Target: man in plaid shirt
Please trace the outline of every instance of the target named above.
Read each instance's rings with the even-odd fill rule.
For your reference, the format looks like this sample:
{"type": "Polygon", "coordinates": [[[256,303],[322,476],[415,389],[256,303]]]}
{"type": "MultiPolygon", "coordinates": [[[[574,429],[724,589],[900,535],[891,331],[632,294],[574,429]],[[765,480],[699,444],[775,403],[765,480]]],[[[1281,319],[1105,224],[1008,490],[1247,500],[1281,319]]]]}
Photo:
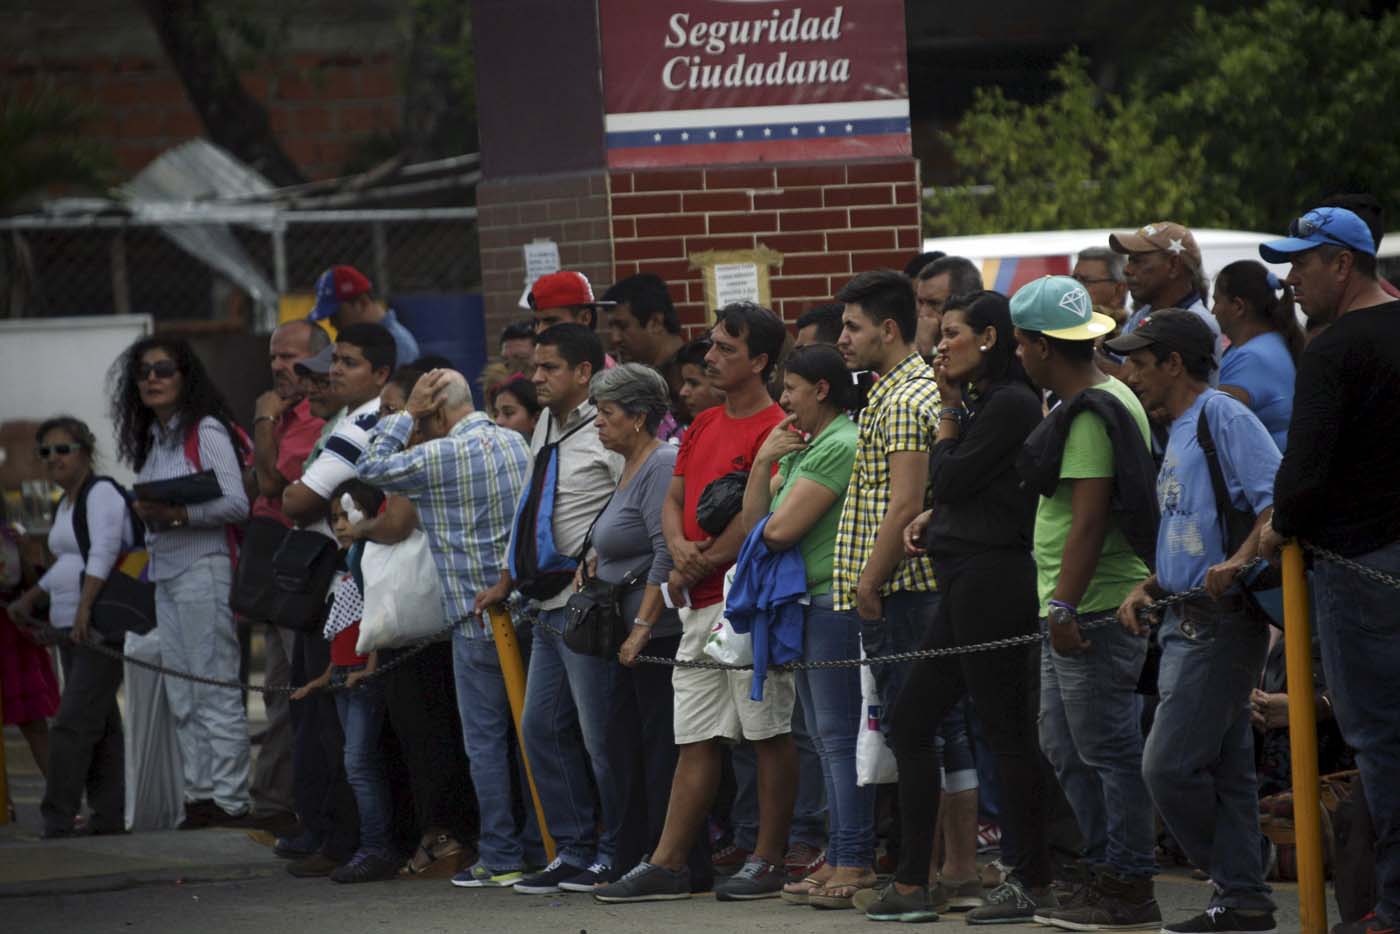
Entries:
{"type": "Polygon", "coordinates": [[[518,880],[525,865],[544,862],[532,824],[528,842],[516,835],[511,800],[510,759],[507,744],[512,719],[488,617],[474,612],[477,594],[499,580],[504,569],[512,519],[530,468],[529,448],[518,432],[496,426],[487,415],[475,410],[465,377],[452,370],[432,370],[418,381],[403,411],[381,420],[357,467],[360,478],[384,491],[405,496],[414,502],[441,578],[445,619],[453,625],[453,662],[464,740],[481,816],[480,862],[453,879],[458,886],[508,885],[518,880]],[[416,427],[421,443],[407,447],[416,427]]]}
{"type": "MultiPolygon", "coordinates": [[[[880,375],[861,414],[852,481],[840,519],[835,546],[833,600],[836,611],[855,609],[862,620],[862,642],[867,655],[875,656],[915,650],[939,600],[929,557],[905,557],[902,531],[925,507],[929,454],[934,441],[940,398],[934,373],[914,347],[917,319],[914,290],[907,277],[887,269],[858,274],[836,296],[845,305],[842,333],[837,344],[850,370],[872,369],[880,375]]],[[[878,665],[872,667],[885,715],[892,709],[908,666],[878,665]]]]}

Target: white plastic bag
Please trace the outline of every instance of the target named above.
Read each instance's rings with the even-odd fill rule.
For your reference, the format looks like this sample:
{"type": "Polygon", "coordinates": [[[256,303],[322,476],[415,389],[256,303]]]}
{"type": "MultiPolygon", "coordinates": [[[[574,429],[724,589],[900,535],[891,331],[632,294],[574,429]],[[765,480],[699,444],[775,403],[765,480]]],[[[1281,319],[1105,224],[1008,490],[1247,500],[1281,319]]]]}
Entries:
{"type": "MultiPolygon", "coordinates": [[[[889,749],[879,728],[883,709],[871,668],[864,664],[861,668],[862,708],[865,715],[859,729],[856,751],[857,781],[859,786],[894,783],[898,780],[897,764],[893,752],[889,749]]],[[[862,644],[861,655],[862,659],[866,657],[862,644]]]]}
{"type": "MultiPolygon", "coordinates": [[[[124,678],[125,825],[129,831],[172,830],[184,817],[183,773],[174,718],[168,707],[162,676],[147,669],[125,662],[124,678]]],[[[125,633],[124,654],[155,664],[161,663],[159,631],[154,630],[145,635],[125,633]]]]}
{"type": "MultiPolygon", "coordinates": [[[[705,654],[715,661],[723,664],[737,666],[753,666],[752,634],[739,634],[734,630],[726,617],[721,617],[712,628],[707,638],[704,650],[705,654]]],[[[723,595],[726,602],[734,577],[735,571],[732,565],[725,575],[723,585],[723,595]]]]}
{"type": "Polygon", "coordinates": [[[361,562],[364,586],[362,618],[356,648],[357,653],[363,655],[379,649],[399,647],[443,630],[445,626],[439,577],[426,535],[420,530],[414,530],[408,538],[394,545],[366,544],[361,562]]]}

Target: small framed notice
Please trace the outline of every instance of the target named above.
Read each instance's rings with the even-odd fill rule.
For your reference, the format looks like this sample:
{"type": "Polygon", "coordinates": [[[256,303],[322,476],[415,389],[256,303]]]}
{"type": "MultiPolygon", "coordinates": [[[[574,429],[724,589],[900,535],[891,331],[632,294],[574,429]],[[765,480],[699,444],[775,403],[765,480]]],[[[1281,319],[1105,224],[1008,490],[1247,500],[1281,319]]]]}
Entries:
{"type": "Polygon", "coordinates": [[[749,302],[769,306],[771,302],[770,269],[775,266],[781,267],[783,255],[769,248],[761,246],[756,249],[725,251],[709,251],[693,254],[689,258],[691,267],[703,270],[706,303],[711,312],[735,302],[749,302]]]}

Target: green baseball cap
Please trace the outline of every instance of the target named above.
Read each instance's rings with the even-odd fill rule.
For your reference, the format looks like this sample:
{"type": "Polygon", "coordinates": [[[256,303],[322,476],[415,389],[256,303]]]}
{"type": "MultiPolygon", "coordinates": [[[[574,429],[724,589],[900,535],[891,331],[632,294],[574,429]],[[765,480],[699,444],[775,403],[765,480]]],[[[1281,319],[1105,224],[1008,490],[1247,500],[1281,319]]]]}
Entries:
{"type": "Polygon", "coordinates": [[[1092,301],[1086,290],[1075,279],[1061,275],[1042,277],[1023,286],[1010,299],[1011,318],[1014,325],[1023,330],[1040,332],[1049,337],[1066,340],[1091,340],[1110,333],[1117,325],[1109,316],[1094,311],[1092,301]]]}

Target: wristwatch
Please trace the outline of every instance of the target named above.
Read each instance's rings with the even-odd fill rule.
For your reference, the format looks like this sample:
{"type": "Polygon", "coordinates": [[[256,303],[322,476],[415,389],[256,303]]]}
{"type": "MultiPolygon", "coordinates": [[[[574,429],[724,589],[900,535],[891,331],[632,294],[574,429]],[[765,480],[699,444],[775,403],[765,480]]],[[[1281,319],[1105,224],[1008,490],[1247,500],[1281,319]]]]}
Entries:
{"type": "Polygon", "coordinates": [[[1063,601],[1050,600],[1047,616],[1049,621],[1052,625],[1065,626],[1078,623],[1077,608],[1063,601]]]}

